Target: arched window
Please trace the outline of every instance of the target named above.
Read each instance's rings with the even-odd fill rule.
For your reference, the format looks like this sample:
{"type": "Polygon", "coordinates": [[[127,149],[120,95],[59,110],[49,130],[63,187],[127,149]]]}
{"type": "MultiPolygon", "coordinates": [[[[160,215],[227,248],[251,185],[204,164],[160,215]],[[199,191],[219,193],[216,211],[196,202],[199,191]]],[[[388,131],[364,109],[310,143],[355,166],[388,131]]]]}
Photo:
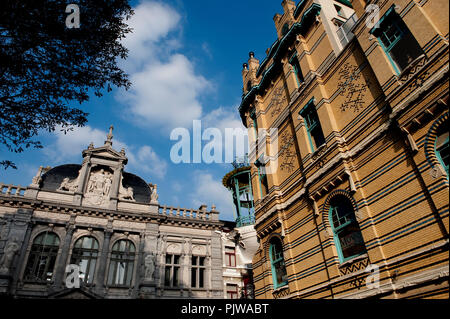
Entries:
{"type": "Polygon", "coordinates": [[[131,286],[132,279],[134,267],[135,256],[136,252],[135,245],[129,240],[119,240],[112,247],[108,278],[108,285],[131,286]]]}
{"type": "Polygon", "coordinates": [[[449,171],[449,133],[446,126],[444,127],[441,126],[441,128],[438,132],[438,135],[435,142],[435,149],[436,155],[440,163],[446,171],[448,177],[449,171]]]}
{"type": "Polygon", "coordinates": [[[85,236],[78,239],[75,244],[73,250],[71,260],[71,264],[75,264],[79,266],[79,270],[80,278],[84,283],[89,284],[93,283],[94,276],[96,263],[98,255],[99,249],[98,241],[93,237],[89,236],[85,236]]]}
{"type": "Polygon", "coordinates": [[[360,255],[366,252],[366,250],[359,226],[356,219],[353,205],[347,197],[340,195],[333,198],[330,202],[330,209],[329,213],[333,231],[335,244],[337,249],[340,261],[343,262],[360,255]]]}
{"type": "Polygon", "coordinates": [[[45,232],[40,234],[34,239],[29,256],[25,272],[24,279],[28,281],[41,282],[48,282],[52,280],[56,258],[57,258],[60,241],[57,235],[52,232],[45,232]]]}
{"type": "Polygon", "coordinates": [[[274,285],[274,289],[278,289],[277,288],[287,284],[287,274],[284,260],[282,244],[279,238],[274,237],[270,240],[269,255],[271,263],[273,283],[274,285]]]}

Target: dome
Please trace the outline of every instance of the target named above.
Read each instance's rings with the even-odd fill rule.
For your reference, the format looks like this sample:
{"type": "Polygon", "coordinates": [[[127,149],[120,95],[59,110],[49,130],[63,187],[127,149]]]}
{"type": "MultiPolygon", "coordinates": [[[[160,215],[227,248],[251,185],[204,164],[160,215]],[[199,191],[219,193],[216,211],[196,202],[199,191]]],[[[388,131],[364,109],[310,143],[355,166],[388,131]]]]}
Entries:
{"type": "Polygon", "coordinates": [[[63,179],[67,177],[71,180],[77,178],[80,168],[81,170],[81,165],[77,164],[66,164],[55,167],[51,169],[42,176],[41,187],[42,190],[56,191],[62,183],[63,179]]]}
{"type": "MultiPolygon", "coordinates": [[[[42,175],[42,180],[40,185],[42,190],[53,191],[57,191],[63,181],[66,177],[72,180],[76,179],[78,175],[82,165],[74,164],[65,164],[53,168],[49,170],[49,171],[42,175]]],[[[122,183],[124,188],[132,187],[133,191],[133,196],[136,202],[141,203],[150,203],[151,193],[150,187],[148,185],[143,179],[133,174],[127,172],[123,172],[123,179],[122,183]]]]}
{"type": "Polygon", "coordinates": [[[122,183],[124,188],[132,187],[133,189],[133,195],[136,202],[143,203],[150,203],[151,193],[150,188],[146,182],[141,178],[133,174],[127,172],[123,172],[123,181],[122,183]]]}

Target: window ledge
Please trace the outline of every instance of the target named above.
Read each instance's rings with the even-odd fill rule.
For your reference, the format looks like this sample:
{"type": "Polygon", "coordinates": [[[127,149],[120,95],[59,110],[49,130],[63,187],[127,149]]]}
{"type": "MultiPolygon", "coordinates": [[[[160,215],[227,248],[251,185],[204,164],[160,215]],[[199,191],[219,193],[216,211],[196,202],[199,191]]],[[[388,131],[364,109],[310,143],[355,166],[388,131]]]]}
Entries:
{"type": "Polygon", "coordinates": [[[277,293],[281,291],[285,290],[289,288],[289,286],[290,285],[286,284],[280,287],[277,287],[279,288],[273,290],[272,293],[277,293]]]}
{"type": "Polygon", "coordinates": [[[345,267],[355,262],[363,259],[368,258],[368,254],[366,253],[361,255],[360,255],[346,261],[340,264],[338,267],[341,268],[345,267]]]}
{"type": "Polygon", "coordinates": [[[423,59],[425,58],[425,54],[422,54],[410,63],[408,65],[398,76],[398,79],[401,79],[411,71],[414,67],[417,64],[423,59]]]}

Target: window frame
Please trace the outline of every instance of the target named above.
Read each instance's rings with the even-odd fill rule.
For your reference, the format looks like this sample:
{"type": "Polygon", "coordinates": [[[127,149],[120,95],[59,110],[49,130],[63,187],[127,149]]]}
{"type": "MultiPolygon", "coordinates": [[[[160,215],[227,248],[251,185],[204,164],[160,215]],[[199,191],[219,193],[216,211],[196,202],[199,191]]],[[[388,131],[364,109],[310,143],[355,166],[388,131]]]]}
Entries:
{"type": "Polygon", "coordinates": [[[226,286],[227,299],[235,299],[239,299],[239,286],[236,284],[231,284],[227,283],[226,286]],[[230,287],[236,288],[234,290],[230,290],[230,287]],[[234,295],[237,297],[233,298],[233,296],[234,295]],[[230,298],[229,294],[231,294],[231,298],[230,298]]]}
{"type": "Polygon", "coordinates": [[[198,289],[205,289],[205,285],[206,263],[206,256],[196,255],[192,255],[191,258],[191,288],[198,289]],[[201,260],[203,260],[203,264],[199,264],[201,260]],[[194,259],[198,261],[194,264],[194,259]]]}
{"type": "Polygon", "coordinates": [[[52,282],[54,278],[55,272],[56,263],[58,259],[58,254],[61,242],[59,236],[54,232],[48,230],[39,233],[34,239],[31,245],[29,254],[28,255],[24,273],[24,281],[28,282],[41,283],[45,283],[52,282]],[[36,273],[39,273],[40,266],[40,262],[45,255],[46,259],[43,275],[41,276],[46,278],[45,279],[37,276],[36,273]],[[58,243],[57,244],[49,245],[42,244],[45,240],[47,235],[54,235],[53,241],[58,243]],[[50,266],[52,263],[53,265],[50,278],[47,277],[49,272],[50,266]],[[41,244],[37,244],[36,241],[41,238],[42,236],[41,244]],[[41,251],[33,251],[38,245],[41,251]],[[44,253],[44,249],[50,246],[50,250],[44,253]],[[29,264],[33,261],[33,265],[29,264]]]}
{"type": "Polygon", "coordinates": [[[94,284],[94,281],[96,276],[96,272],[98,265],[98,261],[100,253],[99,244],[98,240],[94,236],[88,235],[84,235],[77,238],[72,249],[72,253],[70,259],[72,264],[78,265],[80,269],[80,282],[82,282],[86,285],[90,285],[94,284]],[[81,243],[81,247],[76,247],[77,243],[86,238],[92,238],[91,248],[83,248],[81,243]],[[80,261],[88,259],[85,275],[89,275],[87,277],[81,278],[81,270],[80,261]],[[92,281],[90,279],[89,274],[93,265],[92,281]],[[89,256],[84,255],[88,251],[89,256]],[[96,243],[97,248],[94,248],[96,243]],[[91,264],[94,260],[94,265],[91,264]]]}
{"type": "Polygon", "coordinates": [[[270,239],[269,244],[269,257],[271,265],[272,278],[274,289],[277,289],[283,286],[288,285],[288,279],[286,267],[284,257],[283,244],[280,238],[276,237],[274,237],[270,239]],[[282,266],[284,269],[285,274],[286,272],[286,280],[282,282],[278,282],[277,275],[277,271],[275,265],[275,264],[281,262],[282,262],[282,266]],[[276,255],[279,255],[279,257],[275,256],[273,256],[273,250],[275,250],[276,245],[273,241],[279,241],[279,243],[281,250],[280,252],[276,252],[276,255]],[[274,258],[277,257],[276,259],[274,258]]]}
{"type": "Polygon", "coordinates": [[[298,58],[298,54],[296,51],[291,57],[289,60],[289,62],[292,66],[294,70],[294,72],[296,76],[297,83],[300,88],[301,84],[305,82],[304,79],[300,64],[300,62],[298,58]]]}
{"type": "Polygon", "coordinates": [[[302,118],[303,118],[305,127],[307,132],[309,142],[311,149],[312,154],[323,145],[326,144],[326,140],[315,105],[315,100],[313,97],[302,109],[299,113],[302,118]],[[318,146],[315,138],[313,144],[313,138],[312,131],[316,129],[320,129],[321,135],[323,139],[323,143],[318,146]],[[316,121],[311,121],[314,117],[316,121]],[[316,144],[316,147],[313,145],[316,144]]]}
{"type": "Polygon", "coordinates": [[[226,265],[228,267],[236,267],[236,255],[235,248],[233,247],[225,247],[226,265]],[[233,249],[233,252],[229,251],[226,250],[229,249],[233,249]],[[234,262],[231,262],[232,261],[234,262]]]}
{"type": "Polygon", "coordinates": [[[348,226],[354,225],[358,226],[360,236],[363,239],[361,231],[359,227],[359,223],[357,221],[355,213],[355,209],[351,200],[341,195],[333,197],[330,203],[329,212],[329,218],[330,224],[332,228],[334,241],[338,255],[340,263],[343,263],[349,260],[353,259],[366,253],[368,253],[364,243],[364,248],[365,248],[363,252],[346,257],[344,257],[342,247],[340,241],[339,234],[346,230],[348,226]],[[333,203],[332,204],[333,199],[336,200],[339,198],[342,198],[348,201],[348,205],[352,207],[352,211],[348,213],[339,219],[345,218],[347,220],[338,226],[335,226],[333,216],[333,211],[335,211],[337,206],[333,203]],[[349,217],[348,219],[349,215],[353,215],[353,218],[349,217]]]}
{"type": "Polygon", "coordinates": [[[443,134],[440,134],[436,137],[434,145],[435,154],[439,162],[446,172],[447,174],[447,179],[449,175],[449,166],[445,164],[441,153],[443,148],[449,148],[449,136],[447,136],[447,137],[443,143],[438,147],[437,142],[438,142],[438,138],[443,134]]]}
{"type": "Polygon", "coordinates": [[[181,255],[175,254],[171,254],[171,253],[165,255],[164,275],[164,287],[169,288],[176,288],[180,287],[180,283],[181,255]],[[170,261],[168,264],[167,259],[169,255],[170,257],[170,261]],[[167,271],[169,268],[169,275],[168,277],[167,271]],[[174,261],[178,260],[178,264],[174,261]],[[177,256],[178,258],[177,260],[176,258],[177,256]]]}
{"type": "Polygon", "coordinates": [[[136,246],[131,240],[127,239],[120,239],[115,241],[111,249],[110,255],[109,266],[107,274],[107,280],[108,286],[119,287],[130,287],[133,285],[133,281],[135,270],[136,246]],[[119,267],[118,267],[121,262],[125,263],[124,272],[123,284],[117,283],[118,271],[119,267]],[[125,251],[120,250],[120,243],[125,241],[125,251]],[[114,250],[116,245],[119,245],[119,250],[114,250]],[[130,247],[133,247],[134,252],[130,252],[130,247]],[[128,271],[131,265],[131,273],[128,271]],[[127,277],[130,276],[130,278],[127,277]]]}

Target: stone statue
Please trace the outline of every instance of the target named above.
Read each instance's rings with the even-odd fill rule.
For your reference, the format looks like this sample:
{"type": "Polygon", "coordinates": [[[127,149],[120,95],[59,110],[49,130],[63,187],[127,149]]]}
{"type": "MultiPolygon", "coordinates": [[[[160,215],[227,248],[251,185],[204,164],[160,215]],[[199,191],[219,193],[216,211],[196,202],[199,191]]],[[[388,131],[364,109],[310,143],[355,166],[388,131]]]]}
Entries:
{"type": "Polygon", "coordinates": [[[19,244],[18,244],[16,239],[14,239],[7,243],[7,244],[4,250],[4,254],[0,260],[0,273],[8,273],[10,269],[14,256],[20,248],[19,244]]]}
{"type": "Polygon", "coordinates": [[[134,196],[133,189],[132,187],[128,187],[124,192],[119,193],[119,199],[124,200],[128,200],[135,201],[134,196]]]}
{"type": "Polygon", "coordinates": [[[151,202],[158,202],[157,185],[158,184],[150,184],[151,192],[151,202]]]}
{"type": "Polygon", "coordinates": [[[40,166],[36,175],[36,176],[33,177],[32,182],[33,185],[39,185],[39,184],[41,181],[41,177],[43,169],[43,166],[40,166]]]}
{"type": "Polygon", "coordinates": [[[153,253],[149,253],[145,258],[145,276],[144,276],[146,280],[150,280],[150,281],[154,280],[154,275],[156,259],[153,253]]]}
{"type": "Polygon", "coordinates": [[[69,191],[74,192],[76,191],[78,187],[77,183],[77,179],[71,181],[67,176],[66,178],[64,178],[58,190],[69,191]]]}

